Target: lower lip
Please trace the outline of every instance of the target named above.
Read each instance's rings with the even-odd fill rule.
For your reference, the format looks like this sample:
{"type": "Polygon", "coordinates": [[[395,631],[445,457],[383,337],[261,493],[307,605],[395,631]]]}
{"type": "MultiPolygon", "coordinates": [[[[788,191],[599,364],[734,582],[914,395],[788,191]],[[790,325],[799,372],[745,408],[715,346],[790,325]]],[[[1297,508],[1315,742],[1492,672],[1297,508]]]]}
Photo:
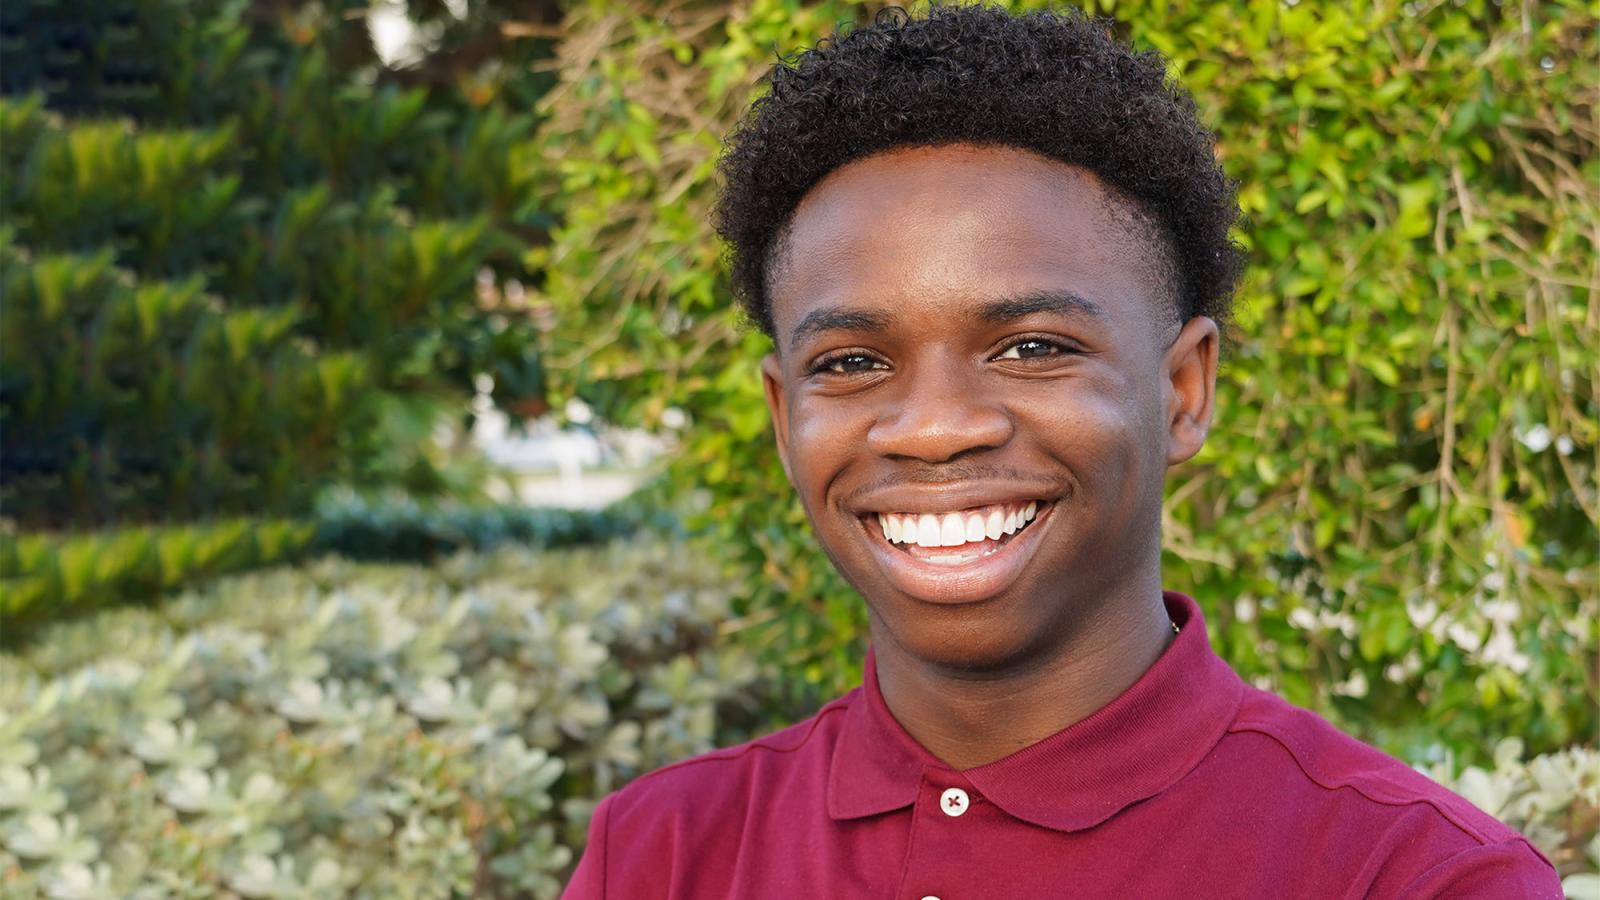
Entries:
{"type": "MultiPolygon", "coordinates": [[[[1013,583],[1035,551],[1056,504],[1048,503],[1030,524],[993,552],[960,564],[942,564],[923,561],[897,548],[884,539],[880,528],[870,518],[861,520],[869,542],[892,586],[910,596],[925,602],[948,605],[975,603],[991,599],[1013,583]]],[[[949,548],[953,554],[958,548],[949,548]]]]}

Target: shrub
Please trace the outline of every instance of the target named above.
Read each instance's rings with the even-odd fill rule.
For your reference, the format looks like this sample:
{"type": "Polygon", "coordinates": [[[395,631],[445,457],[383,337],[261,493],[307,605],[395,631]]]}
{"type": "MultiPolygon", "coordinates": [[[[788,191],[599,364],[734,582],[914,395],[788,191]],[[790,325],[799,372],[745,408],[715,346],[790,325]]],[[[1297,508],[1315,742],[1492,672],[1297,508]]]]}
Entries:
{"type": "MultiPolygon", "coordinates": [[[[466,19],[433,2],[410,4],[426,38],[408,69],[383,66],[367,34],[368,3],[262,4],[217,1],[113,0],[89,8],[55,0],[18,0],[0,13],[0,43],[8,63],[0,80],[0,213],[9,227],[0,243],[4,344],[0,358],[0,502],[23,530],[62,530],[239,515],[304,516],[320,486],[336,481],[436,491],[447,485],[413,429],[393,427],[392,406],[423,402],[434,419],[444,406],[464,416],[475,376],[493,376],[495,398],[514,411],[538,408],[543,392],[533,323],[484,306],[485,287],[520,276],[519,250],[540,238],[546,218],[532,191],[541,170],[525,108],[548,79],[527,66],[548,53],[548,41],[509,37],[509,5],[477,2],[466,19]]],[[[518,4],[524,28],[552,15],[550,4],[518,4]]]]}
{"type": "Polygon", "coordinates": [[[731,586],[673,545],[632,540],[607,547],[538,555],[519,549],[454,557],[431,569],[322,560],[301,570],[278,569],[228,579],[152,610],[119,610],[50,630],[21,655],[0,655],[0,892],[8,896],[135,897],[179,896],[330,897],[554,896],[576,858],[596,800],[636,774],[746,735],[741,725],[759,700],[759,668],[741,653],[712,646],[717,627],[729,614],[731,586]]]}
{"type": "Polygon", "coordinates": [[[337,489],[323,494],[312,517],[305,519],[228,519],[167,526],[138,526],[81,532],[17,533],[9,526],[0,529],[0,620],[6,624],[0,641],[15,646],[41,624],[93,609],[128,604],[150,604],[181,588],[199,585],[216,576],[327,554],[362,560],[388,560],[424,563],[461,551],[488,551],[510,543],[534,550],[600,543],[644,529],[670,533],[675,527],[671,516],[627,500],[601,510],[576,510],[422,500],[391,492],[372,496],[337,489]]]}
{"type": "MultiPolygon", "coordinates": [[[[1445,4],[1175,4],[1137,0],[1092,5],[1121,19],[1134,43],[1161,49],[1221,137],[1222,163],[1241,183],[1251,264],[1219,386],[1220,414],[1205,453],[1171,477],[1165,527],[1168,584],[1200,599],[1222,652],[1241,672],[1404,756],[1442,741],[1468,761],[1488,758],[1484,735],[1519,734],[1538,752],[1592,736],[1600,725],[1594,669],[1600,636],[1600,572],[1594,565],[1600,335],[1594,306],[1597,145],[1591,92],[1600,53],[1592,7],[1576,0],[1503,6],[1482,0],[1445,4]]],[[[649,423],[674,406],[694,419],[675,469],[680,483],[709,493],[703,524],[712,549],[740,561],[752,579],[744,604],[751,642],[795,677],[790,689],[813,703],[857,681],[865,610],[819,553],[772,449],[756,364],[768,342],[739,322],[707,221],[716,149],[773,59],[869,12],[857,3],[757,0],[657,14],[631,0],[597,0],[572,9],[541,136],[562,177],[550,199],[563,213],[551,245],[530,258],[548,269],[541,297],[559,312],[547,353],[556,394],[578,394],[614,420],[649,423]]]]}
{"type": "Polygon", "coordinates": [[[420,501],[400,493],[368,497],[348,491],[324,495],[316,510],[316,532],[309,551],[314,554],[333,553],[350,559],[424,562],[459,551],[489,551],[508,543],[533,548],[554,548],[604,542],[647,527],[658,532],[674,530],[672,517],[628,499],[603,509],[532,508],[515,505],[478,505],[447,501],[420,501]]]}
{"type": "Polygon", "coordinates": [[[46,618],[60,617],[90,608],[151,600],[207,577],[265,565],[298,556],[308,545],[315,527],[310,523],[290,520],[234,519],[175,526],[145,526],[80,533],[0,533],[0,620],[5,623],[4,641],[14,643],[21,628],[46,618]]]}

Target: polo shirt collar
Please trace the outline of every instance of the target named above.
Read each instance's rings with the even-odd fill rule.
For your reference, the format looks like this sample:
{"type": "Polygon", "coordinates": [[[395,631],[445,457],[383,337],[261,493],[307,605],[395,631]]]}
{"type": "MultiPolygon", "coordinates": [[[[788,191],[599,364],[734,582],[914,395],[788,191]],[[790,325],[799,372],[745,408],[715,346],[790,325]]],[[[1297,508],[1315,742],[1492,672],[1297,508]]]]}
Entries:
{"type": "MultiPolygon", "coordinates": [[[[1128,689],[1094,714],[1045,739],[1004,758],[960,773],[979,793],[1011,816],[1054,830],[1073,831],[1096,826],[1129,805],[1159,793],[1193,770],[1220,739],[1233,718],[1244,689],[1241,680],[1211,649],[1197,603],[1185,595],[1167,591],[1163,596],[1170,617],[1181,630],[1157,661],[1128,689]]],[[[832,759],[827,790],[827,809],[834,820],[859,818],[909,806],[915,801],[924,771],[954,772],[916,742],[887,709],[878,687],[874,653],[868,649],[861,696],[851,703],[832,759]]]]}

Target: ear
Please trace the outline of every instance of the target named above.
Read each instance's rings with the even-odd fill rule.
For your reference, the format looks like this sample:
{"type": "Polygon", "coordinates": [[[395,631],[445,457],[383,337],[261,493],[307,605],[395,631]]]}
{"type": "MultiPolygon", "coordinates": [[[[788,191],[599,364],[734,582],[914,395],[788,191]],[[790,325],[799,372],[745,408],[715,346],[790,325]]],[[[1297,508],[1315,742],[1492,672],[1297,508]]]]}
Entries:
{"type": "Polygon", "coordinates": [[[1209,317],[1197,316],[1187,321],[1166,353],[1164,361],[1167,436],[1167,461],[1169,466],[1183,462],[1194,456],[1204,444],[1214,412],[1216,375],[1220,340],[1216,322],[1209,317]]]}
{"type": "Polygon", "coordinates": [[[777,352],[767,354],[762,360],[761,367],[765,397],[776,436],[777,449],[786,475],[792,483],[793,479],[789,455],[789,428],[787,416],[787,401],[784,389],[784,381],[781,363],[777,352]]]}

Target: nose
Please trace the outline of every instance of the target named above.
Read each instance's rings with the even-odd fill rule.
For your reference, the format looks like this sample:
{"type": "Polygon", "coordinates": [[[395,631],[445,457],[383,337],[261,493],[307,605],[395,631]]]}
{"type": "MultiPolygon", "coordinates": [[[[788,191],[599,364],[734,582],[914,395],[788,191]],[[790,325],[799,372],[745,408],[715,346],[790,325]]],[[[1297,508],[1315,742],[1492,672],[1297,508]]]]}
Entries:
{"type": "Polygon", "coordinates": [[[978,383],[977,373],[970,371],[970,363],[951,361],[947,364],[920,367],[903,377],[901,392],[890,398],[866,435],[868,449],[877,455],[915,459],[932,463],[946,462],[972,450],[998,448],[1012,437],[1014,422],[995,396],[978,383]]]}

